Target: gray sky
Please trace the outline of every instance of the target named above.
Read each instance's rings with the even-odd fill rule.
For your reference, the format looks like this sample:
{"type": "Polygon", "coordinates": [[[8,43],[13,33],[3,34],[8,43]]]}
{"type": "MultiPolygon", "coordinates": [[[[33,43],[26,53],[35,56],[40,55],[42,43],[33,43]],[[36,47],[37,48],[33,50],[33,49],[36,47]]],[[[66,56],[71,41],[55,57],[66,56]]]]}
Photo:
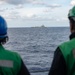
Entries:
{"type": "Polygon", "coordinates": [[[75,4],[75,0],[0,0],[0,15],[4,17],[6,20],[9,27],[34,27],[44,25],[48,27],[56,27],[61,26],[59,27],[64,26],[69,26],[69,23],[67,17],[69,9],[73,7],[75,4]]]}

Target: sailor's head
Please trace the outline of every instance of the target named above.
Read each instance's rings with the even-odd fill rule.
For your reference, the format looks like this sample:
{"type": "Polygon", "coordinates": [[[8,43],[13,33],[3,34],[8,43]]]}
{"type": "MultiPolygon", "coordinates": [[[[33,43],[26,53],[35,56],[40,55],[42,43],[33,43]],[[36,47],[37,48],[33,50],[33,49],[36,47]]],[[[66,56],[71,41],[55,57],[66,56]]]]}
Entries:
{"type": "Polygon", "coordinates": [[[73,8],[69,10],[68,17],[70,21],[70,27],[71,33],[75,32],[75,5],[73,8]]]}
{"type": "Polygon", "coordinates": [[[7,39],[8,41],[7,30],[7,24],[5,20],[1,15],[0,17],[0,44],[2,44],[6,43],[7,39]]]}

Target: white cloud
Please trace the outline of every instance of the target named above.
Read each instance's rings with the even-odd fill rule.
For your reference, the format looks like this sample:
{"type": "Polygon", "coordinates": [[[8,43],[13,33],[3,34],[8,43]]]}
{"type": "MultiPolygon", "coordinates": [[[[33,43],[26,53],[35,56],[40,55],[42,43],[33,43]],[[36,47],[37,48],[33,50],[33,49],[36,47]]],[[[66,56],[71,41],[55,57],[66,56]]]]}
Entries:
{"type": "Polygon", "coordinates": [[[17,9],[20,9],[25,7],[21,4],[18,5],[14,7],[17,9]]]}
{"type": "Polygon", "coordinates": [[[2,12],[2,15],[5,19],[10,20],[14,21],[12,20],[18,20],[18,19],[22,20],[26,21],[24,20],[29,21],[46,21],[53,20],[53,19],[50,15],[50,17],[45,14],[47,13],[43,12],[44,8],[33,8],[27,9],[29,8],[25,9],[23,8],[18,10],[16,9],[11,11],[7,10],[9,11],[5,11],[4,15],[2,12]],[[44,16],[45,15],[47,16],[44,16]]]}
{"type": "Polygon", "coordinates": [[[6,9],[1,8],[0,11],[0,12],[4,12],[6,9]]]}
{"type": "Polygon", "coordinates": [[[5,3],[4,1],[0,1],[0,5],[1,5],[5,3]]]}
{"type": "Polygon", "coordinates": [[[47,5],[47,7],[56,8],[61,7],[61,5],[59,4],[53,4],[51,5],[47,5]]]}
{"type": "Polygon", "coordinates": [[[63,21],[67,21],[69,19],[65,17],[64,17],[60,19],[63,21]]]}
{"type": "Polygon", "coordinates": [[[40,0],[34,0],[30,2],[35,5],[39,5],[48,7],[53,8],[61,7],[61,5],[56,3],[57,4],[53,3],[52,4],[45,2],[42,0],[38,1],[40,0]]]}
{"type": "MultiPolygon", "coordinates": [[[[47,3],[48,0],[47,1],[45,0],[0,0],[0,2],[3,2],[1,4],[4,2],[6,2],[6,5],[1,5],[0,6],[1,7],[0,10],[0,15],[1,15],[7,20],[11,20],[12,23],[16,21],[19,23],[22,21],[25,25],[25,21],[28,21],[29,24],[30,21],[33,22],[34,25],[34,22],[39,22],[37,23],[43,22],[41,23],[46,22],[50,22],[48,23],[53,22],[53,23],[56,22],[66,22],[67,21],[66,18],[61,18],[64,17],[67,15],[67,10],[68,12],[69,7],[64,7],[59,3],[55,2],[57,3],[55,3],[51,1],[49,0],[50,1],[48,2],[47,3]],[[52,3],[48,3],[50,2],[51,2],[52,3]]],[[[75,0],[70,1],[74,4],[75,0]]]]}
{"type": "Polygon", "coordinates": [[[61,5],[59,4],[48,4],[50,3],[43,1],[45,0],[0,0],[0,3],[4,3],[2,2],[6,3],[5,2],[10,4],[19,5],[19,7],[22,7],[23,4],[31,4],[36,5],[40,5],[52,8],[61,7],[61,5]]]}
{"type": "Polygon", "coordinates": [[[72,0],[70,4],[73,5],[75,5],[75,0],[72,0]]]}
{"type": "Polygon", "coordinates": [[[16,12],[12,11],[7,12],[0,14],[7,20],[16,20],[17,18],[17,21],[20,17],[19,13],[15,11],[16,12]]]}
{"type": "Polygon", "coordinates": [[[5,2],[11,4],[22,4],[26,2],[28,0],[0,0],[0,2],[5,2]]]}
{"type": "Polygon", "coordinates": [[[34,18],[34,21],[37,16],[38,15],[42,13],[43,9],[44,8],[39,9],[41,8],[25,8],[27,9],[23,8],[19,9],[20,10],[16,9],[16,6],[13,10],[9,9],[5,11],[3,10],[5,9],[1,9],[0,11],[2,12],[1,15],[7,19],[16,20],[14,19],[18,19],[22,20],[20,19],[24,20],[22,19],[29,20],[33,20],[34,18]]]}
{"type": "Polygon", "coordinates": [[[64,17],[60,18],[56,18],[55,20],[59,22],[60,20],[60,22],[63,21],[61,22],[65,21],[63,22],[68,21],[68,18],[64,17]]]}
{"type": "MultiPolygon", "coordinates": [[[[18,5],[19,4],[32,3],[36,3],[38,1],[36,0],[0,0],[1,3],[4,2],[11,4],[17,5],[16,4],[18,5]]],[[[41,0],[37,0],[39,1],[41,0]]]]}

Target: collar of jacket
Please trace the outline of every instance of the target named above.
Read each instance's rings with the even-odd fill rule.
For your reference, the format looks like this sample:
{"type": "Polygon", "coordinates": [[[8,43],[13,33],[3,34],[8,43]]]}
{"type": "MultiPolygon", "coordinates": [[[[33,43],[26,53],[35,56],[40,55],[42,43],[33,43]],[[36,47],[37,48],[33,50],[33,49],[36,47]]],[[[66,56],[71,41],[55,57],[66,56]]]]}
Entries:
{"type": "Polygon", "coordinates": [[[70,37],[70,40],[74,38],[75,38],[75,32],[74,32],[70,35],[69,39],[70,37]]]}

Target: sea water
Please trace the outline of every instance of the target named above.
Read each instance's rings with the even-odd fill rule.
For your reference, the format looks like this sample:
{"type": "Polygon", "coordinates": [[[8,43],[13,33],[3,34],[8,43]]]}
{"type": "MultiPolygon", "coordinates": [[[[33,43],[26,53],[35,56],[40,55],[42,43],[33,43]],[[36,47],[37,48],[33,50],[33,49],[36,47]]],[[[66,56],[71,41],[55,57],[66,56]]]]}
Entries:
{"type": "Polygon", "coordinates": [[[69,38],[70,32],[68,27],[32,27],[28,28],[9,28],[8,31],[9,40],[6,45],[4,45],[6,49],[8,49],[19,53],[21,56],[24,62],[28,69],[31,74],[32,75],[48,75],[50,67],[51,67],[52,59],[53,61],[53,56],[54,52],[58,45],[59,45],[64,42],[69,40],[69,38]]]}

